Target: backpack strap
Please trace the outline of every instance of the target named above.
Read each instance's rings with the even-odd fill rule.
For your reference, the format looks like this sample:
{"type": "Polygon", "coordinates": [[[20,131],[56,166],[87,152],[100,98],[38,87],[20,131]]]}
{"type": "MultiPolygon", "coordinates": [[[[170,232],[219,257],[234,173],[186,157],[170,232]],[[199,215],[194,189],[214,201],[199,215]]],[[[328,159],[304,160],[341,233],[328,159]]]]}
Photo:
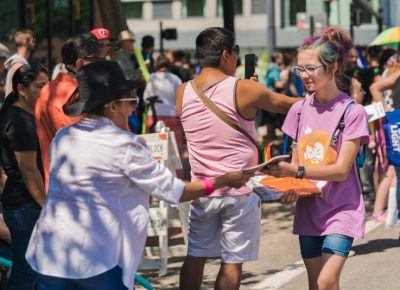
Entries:
{"type": "Polygon", "coordinates": [[[241,133],[247,137],[256,147],[259,151],[262,151],[262,147],[261,149],[258,144],[255,140],[247,131],[242,128],[241,127],[237,121],[233,119],[229,116],[223,111],[212,101],[206,96],[204,94],[197,86],[195,82],[195,80],[191,80],[190,83],[192,87],[205,106],[212,112],[220,119],[235,130],[241,133]]]}
{"type": "MultiPolygon", "coordinates": [[[[305,98],[302,102],[299,112],[297,114],[297,124],[295,137],[292,143],[291,148],[293,149],[294,147],[297,143],[299,131],[300,118],[302,109],[305,103],[306,99],[305,98]]],[[[289,139],[287,134],[285,134],[283,150],[282,154],[286,154],[288,145],[289,143],[289,139]]]]}
{"type": "Polygon", "coordinates": [[[345,120],[344,122],[345,115],[347,111],[354,103],[354,101],[351,101],[346,107],[336,128],[331,138],[330,145],[332,147],[336,147],[338,139],[339,134],[344,131],[345,125],[345,120]]]}
{"type": "Polygon", "coordinates": [[[305,103],[306,99],[305,98],[302,102],[299,112],[297,114],[297,127],[296,129],[295,140],[293,141],[297,142],[298,140],[299,128],[300,120],[302,109],[305,103]]]}

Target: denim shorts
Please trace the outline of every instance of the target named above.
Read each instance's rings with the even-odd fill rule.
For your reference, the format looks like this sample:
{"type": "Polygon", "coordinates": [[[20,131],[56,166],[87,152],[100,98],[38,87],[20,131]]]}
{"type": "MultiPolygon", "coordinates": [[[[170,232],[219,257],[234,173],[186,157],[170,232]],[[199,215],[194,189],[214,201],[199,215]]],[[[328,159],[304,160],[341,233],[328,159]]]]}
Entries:
{"type": "Polygon", "coordinates": [[[347,257],[350,251],[354,238],[339,234],[330,234],[325,236],[310,236],[300,235],[299,238],[301,254],[304,259],[315,258],[321,256],[322,252],[326,253],[331,254],[347,257]]]}

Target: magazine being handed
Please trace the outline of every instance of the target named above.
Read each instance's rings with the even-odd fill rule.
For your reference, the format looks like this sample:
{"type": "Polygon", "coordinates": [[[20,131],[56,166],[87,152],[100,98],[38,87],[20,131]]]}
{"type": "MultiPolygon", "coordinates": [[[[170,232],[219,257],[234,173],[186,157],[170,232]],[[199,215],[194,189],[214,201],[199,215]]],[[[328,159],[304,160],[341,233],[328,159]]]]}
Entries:
{"type": "Polygon", "coordinates": [[[313,181],[306,179],[301,179],[290,177],[283,177],[279,178],[266,175],[259,175],[252,178],[245,184],[254,191],[253,192],[260,196],[261,200],[265,202],[279,200],[282,196],[290,191],[295,191],[300,198],[313,196],[318,195],[322,197],[322,193],[321,189],[326,183],[326,181],[313,181]]]}
{"type": "Polygon", "coordinates": [[[242,171],[245,173],[253,173],[264,170],[268,169],[269,166],[277,165],[279,162],[283,161],[287,161],[290,157],[290,155],[278,155],[263,163],[258,165],[247,168],[246,168],[242,171]]]}

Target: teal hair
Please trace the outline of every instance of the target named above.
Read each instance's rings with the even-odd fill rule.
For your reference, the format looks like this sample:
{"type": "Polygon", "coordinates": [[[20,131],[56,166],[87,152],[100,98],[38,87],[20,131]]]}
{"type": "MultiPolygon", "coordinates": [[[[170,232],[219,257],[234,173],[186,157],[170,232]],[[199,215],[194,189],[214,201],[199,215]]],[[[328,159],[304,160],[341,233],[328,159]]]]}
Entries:
{"type": "Polygon", "coordinates": [[[325,69],[331,67],[338,59],[338,47],[322,36],[317,36],[319,37],[312,37],[304,41],[304,43],[300,46],[299,50],[314,49],[318,52],[320,62],[323,64],[325,69]]]}
{"type": "Polygon", "coordinates": [[[345,89],[343,82],[345,66],[351,49],[353,45],[351,38],[347,35],[345,31],[337,28],[329,28],[320,36],[314,36],[309,38],[305,40],[301,46],[299,47],[299,51],[309,49],[315,49],[318,54],[320,62],[324,65],[324,71],[331,71],[331,67],[337,62],[338,68],[334,75],[338,88],[342,90],[345,89]]]}

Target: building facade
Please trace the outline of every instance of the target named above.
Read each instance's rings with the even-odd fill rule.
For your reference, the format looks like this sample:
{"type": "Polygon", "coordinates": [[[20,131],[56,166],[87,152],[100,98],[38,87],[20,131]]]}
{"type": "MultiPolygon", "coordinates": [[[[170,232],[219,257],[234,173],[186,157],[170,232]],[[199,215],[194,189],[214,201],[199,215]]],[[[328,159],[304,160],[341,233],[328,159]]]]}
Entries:
{"type": "MultiPolygon", "coordinates": [[[[341,26],[346,29],[350,30],[350,5],[353,1],[354,8],[360,8],[359,18],[362,22],[360,26],[354,28],[354,41],[356,45],[367,46],[378,33],[377,20],[364,9],[354,0],[272,0],[274,5],[268,5],[268,0],[231,0],[235,8],[235,31],[238,42],[243,48],[258,50],[266,47],[268,29],[275,32],[275,46],[281,49],[297,47],[303,39],[310,35],[310,30],[307,25],[308,21],[299,25],[298,13],[302,13],[308,18],[311,14],[315,20],[314,32],[317,33],[326,26],[327,3],[329,3],[329,24],[341,26]],[[269,13],[268,9],[273,6],[273,26],[268,20],[269,13]]],[[[206,27],[223,25],[222,10],[222,0],[121,0],[126,14],[129,28],[140,38],[146,34],[152,35],[159,41],[160,21],[162,21],[164,28],[176,28],[178,32],[178,39],[173,41],[164,41],[164,48],[169,49],[193,49],[196,35],[206,27]]],[[[363,0],[368,2],[375,11],[382,9],[384,20],[384,27],[398,25],[400,21],[400,1],[394,0],[363,0]]]]}

